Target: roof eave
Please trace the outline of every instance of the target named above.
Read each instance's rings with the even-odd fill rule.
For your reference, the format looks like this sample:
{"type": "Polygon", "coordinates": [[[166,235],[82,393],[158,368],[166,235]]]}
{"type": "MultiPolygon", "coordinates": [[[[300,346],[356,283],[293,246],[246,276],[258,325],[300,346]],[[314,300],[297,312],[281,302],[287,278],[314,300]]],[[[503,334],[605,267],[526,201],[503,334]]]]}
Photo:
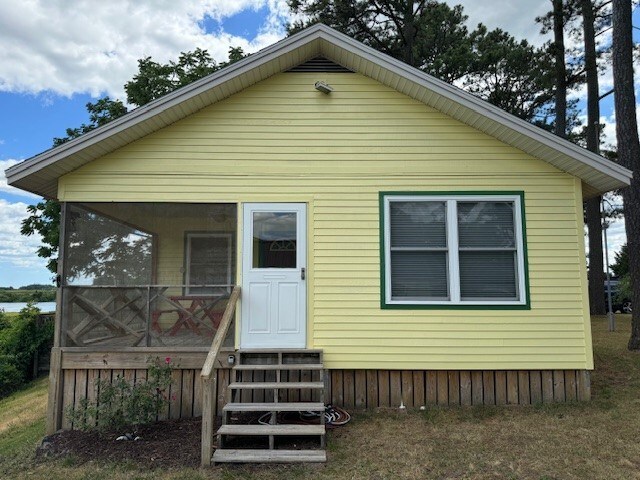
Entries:
{"type": "MultiPolygon", "coordinates": [[[[512,115],[474,96],[361,43],[322,24],[317,24],[276,43],[242,60],[141,107],[95,130],[55,148],[44,152],[9,168],[6,172],[8,184],[45,196],[52,197],[57,177],[49,180],[33,181],[28,180],[30,176],[42,172],[62,159],[79,155],[85,150],[130,128],[136,127],[153,131],[145,122],[200,96],[206,96],[226,82],[247,74],[276,59],[316,42],[315,49],[329,57],[324,47],[331,46],[353,54],[366,62],[372,62],[382,68],[432,92],[437,99],[450,101],[457,109],[471,115],[465,123],[482,130],[476,123],[487,119],[499,125],[509,132],[522,136],[521,140],[532,140],[548,151],[549,157],[542,155],[538,157],[553,164],[549,158],[556,157],[579,162],[579,167],[587,166],[591,172],[588,180],[569,169],[563,170],[582,179],[590,188],[584,190],[601,193],[629,185],[633,173],[620,166],[512,115]]],[[[510,142],[495,135],[501,140],[525,151],[514,142],[510,142]]],[[[66,173],[78,167],[71,166],[66,173]]],[[[356,70],[354,65],[344,65],[356,70]]],[[[189,110],[184,116],[194,113],[189,110]]]]}

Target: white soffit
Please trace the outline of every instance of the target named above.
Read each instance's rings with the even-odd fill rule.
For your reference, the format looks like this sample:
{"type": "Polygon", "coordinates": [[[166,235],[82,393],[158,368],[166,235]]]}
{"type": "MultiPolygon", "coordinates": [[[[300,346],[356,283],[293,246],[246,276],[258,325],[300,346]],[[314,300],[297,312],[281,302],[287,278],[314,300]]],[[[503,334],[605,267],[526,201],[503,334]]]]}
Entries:
{"type": "Polygon", "coordinates": [[[617,164],[530,124],[474,96],[361,43],[322,24],[317,24],[264,49],[259,52],[135,110],[91,132],[15,165],[5,172],[10,185],[50,198],[56,198],[58,178],[101,156],[173,123],[273,75],[287,70],[316,56],[321,55],[356,72],[365,75],[521,150],[581,179],[585,196],[592,196],[629,185],[632,175],[630,171],[617,164]]]}

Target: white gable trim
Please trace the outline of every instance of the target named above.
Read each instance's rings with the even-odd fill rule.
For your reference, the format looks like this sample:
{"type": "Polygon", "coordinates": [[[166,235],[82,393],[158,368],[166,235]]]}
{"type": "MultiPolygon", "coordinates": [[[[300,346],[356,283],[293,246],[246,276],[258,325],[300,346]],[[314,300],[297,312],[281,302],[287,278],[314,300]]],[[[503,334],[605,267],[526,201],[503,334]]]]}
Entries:
{"type": "Polygon", "coordinates": [[[633,173],[617,164],[518,118],[468,93],[359,42],[322,24],[317,24],[264,49],[257,53],[139,108],[87,134],[40,154],[10,168],[6,172],[8,184],[49,197],[55,198],[58,178],[95,159],[236,93],[258,82],[320,54],[355,71],[393,87],[400,84],[388,79],[403,80],[404,87],[396,89],[504,142],[545,161],[583,180],[587,194],[593,195],[629,185],[633,173]]]}

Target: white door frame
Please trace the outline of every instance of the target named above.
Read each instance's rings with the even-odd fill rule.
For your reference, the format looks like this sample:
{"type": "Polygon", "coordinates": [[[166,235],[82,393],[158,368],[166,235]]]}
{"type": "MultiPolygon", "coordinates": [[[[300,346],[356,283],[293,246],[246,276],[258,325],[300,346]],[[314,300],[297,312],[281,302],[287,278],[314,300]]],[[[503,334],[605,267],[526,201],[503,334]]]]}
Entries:
{"type": "Polygon", "coordinates": [[[307,297],[306,284],[307,256],[306,203],[243,203],[242,265],[242,287],[240,341],[240,348],[306,348],[306,311],[307,297]],[[287,268],[260,268],[254,265],[254,223],[253,218],[255,212],[272,213],[296,213],[296,260],[295,267],[287,268]]]}

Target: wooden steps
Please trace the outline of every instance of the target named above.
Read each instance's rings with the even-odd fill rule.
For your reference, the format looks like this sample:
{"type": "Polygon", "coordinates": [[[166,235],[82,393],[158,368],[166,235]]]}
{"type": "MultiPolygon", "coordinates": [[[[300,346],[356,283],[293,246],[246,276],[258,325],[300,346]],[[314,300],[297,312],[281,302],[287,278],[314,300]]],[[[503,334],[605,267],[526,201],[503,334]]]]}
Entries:
{"type": "MultiPolygon", "coordinates": [[[[279,370],[323,370],[323,365],[313,364],[287,364],[285,365],[278,365],[279,370]]],[[[234,367],[237,370],[273,370],[274,365],[238,365],[234,367]]]]}
{"type": "Polygon", "coordinates": [[[265,463],[326,462],[324,413],[325,407],[324,394],[325,376],[321,350],[307,350],[303,349],[289,350],[251,349],[237,351],[236,364],[231,371],[231,382],[228,386],[226,404],[223,408],[221,426],[217,432],[218,446],[212,457],[212,463],[265,463]],[[316,414],[310,416],[316,423],[298,423],[296,413],[309,412],[316,414]],[[304,444],[304,449],[296,450],[290,449],[291,442],[286,438],[301,437],[295,444],[304,444]],[[242,448],[243,444],[248,444],[252,448],[242,448]],[[254,423],[259,416],[261,423],[254,423]],[[308,448],[316,443],[317,448],[308,448]],[[254,447],[263,444],[264,448],[254,447]]]}
{"type": "Polygon", "coordinates": [[[239,424],[237,425],[222,425],[218,431],[219,435],[254,436],[284,435],[291,436],[299,436],[322,435],[325,433],[324,425],[301,425],[293,424],[257,425],[249,425],[239,424]]]}
{"type": "Polygon", "coordinates": [[[245,389],[320,389],[324,388],[324,382],[255,382],[249,383],[239,382],[229,383],[228,388],[232,390],[245,389]]]}
{"type": "Polygon", "coordinates": [[[277,450],[255,449],[227,449],[223,450],[215,450],[212,461],[215,463],[295,463],[326,462],[326,452],[323,450],[277,450]]]}
{"type": "Polygon", "coordinates": [[[244,411],[255,412],[265,412],[270,411],[289,412],[312,411],[322,412],[325,408],[324,404],[320,402],[289,402],[285,403],[231,403],[224,406],[222,411],[233,411],[240,412],[244,411]]]}

